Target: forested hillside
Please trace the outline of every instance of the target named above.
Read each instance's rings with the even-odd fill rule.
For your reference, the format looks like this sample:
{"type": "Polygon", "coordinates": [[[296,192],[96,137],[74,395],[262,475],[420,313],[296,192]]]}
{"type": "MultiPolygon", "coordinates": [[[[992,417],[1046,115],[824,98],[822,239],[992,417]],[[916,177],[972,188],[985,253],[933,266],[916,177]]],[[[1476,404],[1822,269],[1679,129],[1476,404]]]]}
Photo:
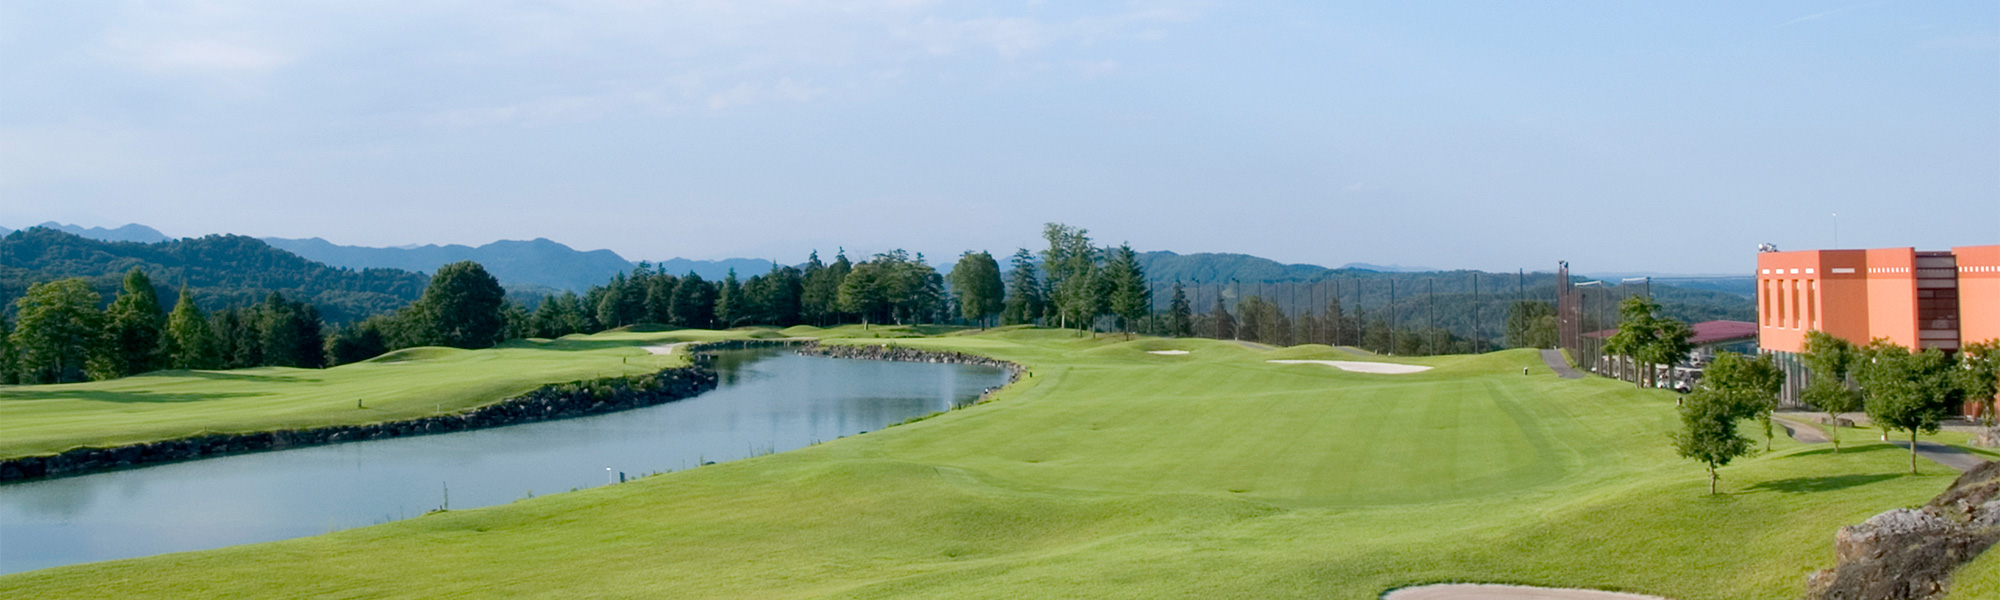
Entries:
{"type": "Polygon", "coordinates": [[[317,307],[326,322],[345,322],[396,309],[419,297],[427,280],[422,274],[390,269],[349,269],[330,267],[272,247],[254,237],[217,235],[156,243],[112,242],[94,240],[47,228],[37,227],[16,231],[0,239],[0,300],[11,315],[14,301],[32,284],[80,276],[108,302],[119,290],[124,276],[135,267],[145,270],[163,298],[176,298],[179,286],[186,284],[203,310],[249,306],[264,301],[273,290],[317,307]]]}

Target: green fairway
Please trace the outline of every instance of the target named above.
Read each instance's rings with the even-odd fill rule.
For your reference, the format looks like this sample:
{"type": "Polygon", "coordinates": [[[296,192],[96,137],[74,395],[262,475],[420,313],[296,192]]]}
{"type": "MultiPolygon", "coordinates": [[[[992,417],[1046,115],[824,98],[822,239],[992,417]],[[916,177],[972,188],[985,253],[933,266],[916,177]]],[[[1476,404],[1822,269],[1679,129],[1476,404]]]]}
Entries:
{"type": "Polygon", "coordinates": [[[0,387],[0,458],[54,453],[80,446],[112,446],[211,433],[231,433],[396,421],[456,411],[517,395],[544,384],[654,371],[682,360],[675,356],[654,355],[639,347],[643,344],[778,335],[770,331],[675,331],[655,333],[614,332],[552,340],[515,340],[495,349],[472,351],[443,348],[411,348],[363,362],[328,369],[262,368],[222,371],[168,371],[108,381],[58,385],[0,387]]]}
{"type": "MultiPolygon", "coordinates": [[[[1558,380],[1531,350],[1436,358],[1375,358],[1436,367],[1407,376],[1351,373],[1324,366],[1266,364],[1272,358],[1361,360],[1326,346],[1257,351],[1225,341],[1071,337],[1069,332],[1028,329],[893,339],[897,345],[981,353],[1023,363],[1033,374],[987,403],[894,428],[794,451],[484,509],[439,514],[303,539],[0,576],[0,597],[317,597],[1038,598],[1376,598],[1383,590],[1410,584],[1469,581],[1624,590],[1685,599],[1796,598],[1808,572],[1831,565],[1833,531],[1884,510],[1920,504],[1943,489],[1955,474],[1930,462],[1911,477],[1901,449],[1856,439],[1840,454],[1780,438],[1774,451],[1723,469],[1724,496],[1710,498],[1699,465],[1674,457],[1665,436],[1676,424],[1673,394],[1603,379],[1558,380]],[[1151,355],[1148,350],[1190,350],[1188,355],[1151,355]]],[[[906,328],[787,329],[787,335],[898,337],[906,328]]],[[[630,348],[577,351],[578,359],[609,362],[630,348]]],[[[607,344],[666,334],[609,334],[607,344]]],[[[305,384],[266,382],[260,390],[305,384]]]]}

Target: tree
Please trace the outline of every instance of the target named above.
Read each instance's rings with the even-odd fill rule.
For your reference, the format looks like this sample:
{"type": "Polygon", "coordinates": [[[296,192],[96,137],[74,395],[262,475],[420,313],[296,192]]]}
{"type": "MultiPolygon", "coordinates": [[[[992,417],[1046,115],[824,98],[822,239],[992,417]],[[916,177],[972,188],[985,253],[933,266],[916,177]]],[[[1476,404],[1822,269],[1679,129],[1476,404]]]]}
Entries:
{"type": "Polygon", "coordinates": [[[1078,329],[1091,326],[1089,321],[1102,312],[1103,298],[1098,294],[1099,285],[1095,278],[1099,251],[1092,246],[1087,230],[1052,222],[1044,225],[1044,238],[1050,243],[1042,258],[1053,312],[1058,318],[1060,327],[1069,328],[1074,320],[1078,329]]]}
{"type": "Polygon", "coordinates": [[[1935,433],[1943,419],[1950,415],[1964,395],[1953,376],[1952,358],[1935,348],[1918,353],[1884,339],[1877,339],[1862,349],[1853,373],[1865,396],[1864,407],[1870,419],[1885,429],[1906,431],[1910,434],[1911,474],[1917,473],[1917,437],[1919,433],[1935,433]]]}
{"type": "Polygon", "coordinates": [[[1980,415],[1990,427],[1994,422],[1996,394],[1996,388],[2000,388],[2000,339],[1964,344],[1959,353],[1960,369],[1954,373],[1965,399],[1978,403],[1980,415]]]}
{"type": "Polygon", "coordinates": [[[1604,349],[1611,354],[1626,357],[1641,368],[1641,375],[1634,378],[1636,387],[1645,387],[1654,381],[1654,365],[1670,366],[1683,361],[1692,349],[1691,343],[1692,331],[1685,323],[1660,315],[1660,305],[1648,297],[1632,296],[1620,303],[1619,311],[1622,319],[1617,332],[1607,342],[1604,349]]]}
{"type": "Polygon", "coordinates": [[[680,279],[664,272],[648,277],[645,283],[644,314],[647,322],[665,325],[673,322],[672,309],[674,293],[680,279]]]}
{"type": "Polygon", "coordinates": [[[16,302],[19,318],[11,337],[17,356],[20,379],[25,383],[62,383],[82,381],[86,378],[87,363],[102,343],[103,315],[95,307],[100,297],[80,277],[32,285],[16,302]]]}
{"type": "Polygon", "coordinates": [[[691,272],[682,277],[676,287],[672,307],[672,325],[693,328],[709,328],[714,322],[715,289],[697,274],[691,272]]]}
{"type": "Polygon", "coordinates": [[[349,324],[338,329],[326,338],[324,349],[326,363],[330,366],[336,366],[358,362],[379,356],[388,350],[386,340],[379,328],[379,321],[371,319],[349,324]]]}
{"type": "Polygon", "coordinates": [[[1222,298],[1218,295],[1210,313],[1209,319],[1213,325],[1214,332],[1213,339],[1219,339],[1234,338],[1237,334],[1235,320],[1227,309],[1222,298]]]}
{"type": "Polygon", "coordinates": [[[1839,452],[1839,413],[1860,411],[1863,407],[1861,395],[1848,384],[1848,377],[1856,356],[1856,349],[1846,340],[1816,330],[1807,332],[1805,350],[1801,357],[1812,373],[1812,378],[1802,393],[1804,401],[1828,414],[1828,428],[1835,452],[1839,452]]]}
{"type": "Polygon", "coordinates": [[[1006,306],[1005,289],[997,262],[987,251],[966,251],[954,266],[950,275],[952,286],[958,297],[960,312],[965,319],[977,322],[982,327],[986,327],[989,318],[1003,311],[1006,306]]]}
{"type": "Polygon", "coordinates": [[[889,310],[890,304],[886,280],[891,278],[886,264],[878,259],[857,264],[842,280],[838,292],[838,310],[859,316],[865,329],[872,323],[881,321],[882,314],[889,310]]]}
{"type": "Polygon", "coordinates": [[[246,321],[243,309],[223,309],[211,314],[211,327],[217,342],[217,368],[241,368],[261,364],[261,351],[253,322],[246,321]]]}
{"type": "Polygon", "coordinates": [[[1514,347],[1541,348],[1553,348],[1556,344],[1557,331],[1554,307],[1549,302],[1530,300],[1521,300],[1511,305],[1506,325],[1506,335],[1509,346],[1514,347]]]}
{"type": "Polygon", "coordinates": [[[0,385],[11,385],[18,382],[18,362],[11,338],[11,329],[3,311],[0,311],[0,385]]]}
{"type": "Polygon", "coordinates": [[[125,275],[122,291],[106,310],[107,331],[98,364],[99,378],[104,379],[123,377],[156,370],[164,366],[161,348],[162,333],[165,325],[165,315],[158,302],[156,292],[150,280],[143,271],[135,267],[125,275]]]}
{"type": "Polygon", "coordinates": [[[1769,451],[1774,437],[1772,418],[1786,376],[1769,354],[1761,355],[1753,359],[1733,352],[1723,352],[1704,370],[1701,386],[1741,408],[1744,418],[1757,418],[1762,425],[1767,442],[1766,451],[1769,451]]]}
{"type": "Polygon", "coordinates": [[[1729,396],[1704,385],[1690,394],[1678,409],[1683,428],[1672,435],[1672,442],[1679,456],[1702,462],[1708,470],[1710,495],[1717,494],[1718,468],[1751,452],[1751,442],[1736,433],[1736,421],[1743,417],[1744,409],[1729,396]]]}
{"type": "Polygon", "coordinates": [[[1148,287],[1143,269],[1139,263],[1136,254],[1128,244],[1123,244],[1113,253],[1106,270],[1107,279],[1111,286],[1109,297],[1110,312],[1118,317],[1121,329],[1125,331],[1129,339],[1135,323],[1151,311],[1151,291],[1148,287]]]}
{"type": "Polygon", "coordinates": [[[838,252],[833,263],[819,268],[815,268],[818,262],[817,253],[813,253],[809,261],[802,285],[801,298],[801,311],[804,318],[818,325],[824,326],[842,321],[839,294],[845,279],[854,267],[842,251],[838,252]]]}
{"type": "Polygon", "coordinates": [[[440,266],[421,297],[408,309],[413,318],[411,325],[420,339],[419,345],[432,345],[474,349],[490,347],[502,338],[505,323],[503,316],[505,293],[495,278],[476,262],[463,261],[440,266]]]}
{"type": "Polygon", "coordinates": [[[1008,279],[1005,307],[1002,316],[1002,322],[1006,324],[1034,324],[1045,314],[1046,298],[1032,253],[1023,247],[1010,258],[1012,269],[1008,279]]]}
{"type": "Polygon", "coordinates": [[[173,309],[168,317],[166,334],[169,367],[190,370],[221,368],[223,361],[213,330],[188,289],[183,285],[173,309]]]}
{"type": "Polygon", "coordinates": [[[272,292],[259,310],[257,331],[261,334],[262,364],[267,365],[308,368],[318,368],[324,365],[324,341],[321,336],[322,323],[317,311],[312,305],[302,302],[294,303],[284,298],[281,293],[272,292]]]}
{"type": "MultiPolygon", "coordinates": [[[[606,329],[636,324],[646,317],[645,300],[647,283],[645,279],[629,279],[624,273],[616,274],[602,289],[594,308],[597,320],[606,329]]],[[[644,272],[634,271],[642,276],[644,272]]]]}
{"type": "Polygon", "coordinates": [[[727,328],[739,325],[744,315],[742,295],[742,289],[734,269],[730,268],[718,288],[715,310],[715,318],[717,322],[717,328],[727,328]]]}
{"type": "Polygon", "coordinates": [[[1177,337],[1188,337],[1193,335],[1193,318],[1189,301],[1180,282],[1176,281],[1172,289],[1172,296],[1169,304],[1168,325],[1168,334],[1177,337]]]}

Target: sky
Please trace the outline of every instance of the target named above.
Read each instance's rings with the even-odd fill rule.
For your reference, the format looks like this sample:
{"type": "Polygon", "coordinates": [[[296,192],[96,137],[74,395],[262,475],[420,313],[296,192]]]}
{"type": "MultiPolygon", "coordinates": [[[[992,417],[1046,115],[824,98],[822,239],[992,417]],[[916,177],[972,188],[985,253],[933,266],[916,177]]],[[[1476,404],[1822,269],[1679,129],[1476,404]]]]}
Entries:
{"type": "Polygon", "coordinates": [[[1335,265],[1352,262],[1498,270],[1547,269],[1566,259],[1582,271],[1749,272],[1758,243],[1797,248],[1882,247],[2000,244],[2000,2],[1257,2],[1015,2],[682,0],[61,2],[0,0],[0,226],[143,223],[178,237],[230,232],[372,246],[545,238],[638,259],[760,257],[796,262],[813,249],[859,255],[900,247],[937,257],[1038,246],[1041,223],[1057,220],[1140,250],[1248,253],[1287,262],[1335,265]]]}

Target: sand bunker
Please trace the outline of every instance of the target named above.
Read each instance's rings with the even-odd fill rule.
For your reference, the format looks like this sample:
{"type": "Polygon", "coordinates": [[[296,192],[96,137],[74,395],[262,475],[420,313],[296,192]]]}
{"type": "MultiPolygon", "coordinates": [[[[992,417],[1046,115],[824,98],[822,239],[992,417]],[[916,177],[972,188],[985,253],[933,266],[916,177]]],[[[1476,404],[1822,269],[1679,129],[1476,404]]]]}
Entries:
{"type": "Polygon", "coordinates": [[[1381,374],[1407,374],[1429,370],[1433,367],[1374,362],[1320,360],[1269,360],[1270,363],[1289,364],[1317,364],[1335,367],[1346,371],[1355,372],[1381,374]]]}
{"type": "Polygon", "coordinates": [[[1186,355],[1191,353],[1186,350],[1157,350],[1155,351],[1146,351],[1150,354],[1161,355],[1186,355]]]}
{"type": "Polygon", "coordinates": [[[648,352],[655,355],[661,355],[672,354],[678,348],[688,344],[688,342],[680,342],[661,345],[649,346],[642,347],[648,352]]]}
{"type": "Polygon", "coordinates": [[[1667,600],[1659,597],[1625,593],[1575,589],[1544,588],[1510,585],[1474,584],[1440,584],[1413,587],[1394,590],[1383,596],[1383,600],[1667,600]]]}

